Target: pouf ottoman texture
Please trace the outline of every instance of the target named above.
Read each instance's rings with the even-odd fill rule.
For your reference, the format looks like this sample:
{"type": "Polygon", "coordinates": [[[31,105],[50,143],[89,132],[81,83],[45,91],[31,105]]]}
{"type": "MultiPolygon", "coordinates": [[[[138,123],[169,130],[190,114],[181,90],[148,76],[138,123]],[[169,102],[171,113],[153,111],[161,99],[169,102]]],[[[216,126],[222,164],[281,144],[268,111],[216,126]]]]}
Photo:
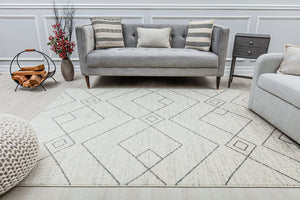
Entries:
{"type": "Polygon", "coordinates": [[[0,195],[6,192],[15,186],[27,176],[37,163],[38,151],[38,142],[37,137],[32,127],[24,120],[22,118],[11,115],[5,114],[0,114],[0,195]]]}

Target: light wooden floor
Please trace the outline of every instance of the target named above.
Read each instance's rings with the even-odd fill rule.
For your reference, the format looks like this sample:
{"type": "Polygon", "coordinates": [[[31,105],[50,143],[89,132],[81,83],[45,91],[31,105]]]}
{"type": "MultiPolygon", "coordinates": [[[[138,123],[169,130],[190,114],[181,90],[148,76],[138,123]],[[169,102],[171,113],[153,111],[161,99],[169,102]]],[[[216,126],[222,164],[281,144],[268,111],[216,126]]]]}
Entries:
{"type": "MultiPolygon", "coordinates": [[[[246,199],[265,200],[279,200],[283,199],[294,200],[300,200],[300,188],[166,188],[112,187],[16,187],[0,197],[0,200],[48,200],[69,199],[73,200],[82,199],[97,200],[101,199],[136,200],[161,199],[165,200],[172,199],[202,199],[242,200],[246,199]]],[[[18,89],[18,91],[14,93],[15,83],[11,80],[9,74],[0,75],[0,81],[1,85],[0,92],[0,113],[5,113],[17,115],[29,121],[33,119],[48,104],[67,88],[86,88],[85,82],[81,75],[77,74],[74,81],[70,82],[65,82],[60,74],[54,77],[59,81],[56,85],[52,80],[48,80],[44,85],[47,89],[46,93],[41,87],[33,90],[18,89]]],[[[143,88],[147,87],[152,88],[162,87],[175,88],[215,88],[215,78],[163,78],[141,77],[92,77],[91,82],[92,88],[124,87],[135,88],[143,88]]],[[[238,89],[249,92],[251,80],[236,78],[230,89],[238,89]]],[[[227,77],[222,79],[220,89],[227,89],[227,77]]]]}

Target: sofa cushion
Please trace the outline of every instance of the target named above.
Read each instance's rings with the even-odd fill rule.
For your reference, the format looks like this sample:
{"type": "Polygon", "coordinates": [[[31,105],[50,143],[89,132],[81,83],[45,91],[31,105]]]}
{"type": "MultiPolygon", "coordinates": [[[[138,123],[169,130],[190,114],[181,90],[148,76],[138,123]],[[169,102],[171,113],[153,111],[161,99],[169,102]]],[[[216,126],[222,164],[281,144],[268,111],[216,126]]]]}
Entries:
{"type": "Polygon", "coordinates": [[[298,108],[300,108],[300,76],[287,75],[283,74],[267,73],[261,75],[258,80],[258,87],[284,100],[297,107],[298,108]]]}
{"type": "Polygon", "coordinates": [[[87,57],[87,61],[88,67],[98,68],[99,67],[171,67],[180,68],[184,67],[191,68],[217,68],[218,64],[218,56],[211,52],[207,52],[199,51],[194,49],[154,48],[113,48],[111,49],[107,49],[95,50],[89,53],[87,57]]]}

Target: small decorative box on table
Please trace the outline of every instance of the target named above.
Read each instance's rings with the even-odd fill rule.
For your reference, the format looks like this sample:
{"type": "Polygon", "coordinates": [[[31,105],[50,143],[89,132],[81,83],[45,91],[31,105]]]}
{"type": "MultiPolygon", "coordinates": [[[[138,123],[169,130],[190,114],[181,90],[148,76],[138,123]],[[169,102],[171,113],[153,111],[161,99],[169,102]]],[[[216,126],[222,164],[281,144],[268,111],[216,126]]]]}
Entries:
{"type": "Polygon", "coordinates": [[[241,33],[237,33],[235,37],[234,47],[233,50],[231,67],[228,85],[228,89],[229,88],[231,83],[232,83],[233,77],[248,78],[252,78],[247,76],[235,75],[234,73],[236,58],[239,57],[244,58],[255,59],[259,57],[259,56],[268,52],[269,45],[270,41],[270,35],[264,34],[255,34],[241,33]]]}
{"type": "Polygon", "coordinates": [[[27,49],[23,51],[18,53],[12,60],[10,64],[10,71],[11,77],[17,84],[15,91],[16,91],[19,86],[21,86],[25,88],[34,88],[38,86],[40,86],[45,90],[46,90],[44,86],[42,85],[44,81],[48,78],[52,78],[55,82],[56,84],[56,80],[53,77],[56,71],[56,66],[54,62],[49,56],[42,52],[38,51],[34,49],[27,49]],[[41,55],[44,63],[36,66],[32,66],[28,67],[29,66],[22,67],[19,60],[20,55],[27,53],[37,53],[41,55]],[[17,66],[17,70],[13,70],[14,66],[17,66]]]}

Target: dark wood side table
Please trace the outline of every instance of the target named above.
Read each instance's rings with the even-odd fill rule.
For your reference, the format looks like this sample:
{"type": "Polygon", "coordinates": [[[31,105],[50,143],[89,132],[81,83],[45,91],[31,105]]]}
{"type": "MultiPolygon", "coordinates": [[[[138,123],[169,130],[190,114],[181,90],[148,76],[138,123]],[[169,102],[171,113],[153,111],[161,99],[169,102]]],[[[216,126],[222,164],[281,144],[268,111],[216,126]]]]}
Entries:
{"type": "Polygon", "coordinates": [[[255,34],[241,33],[237,33],[235,36],[234,48],[233,49],[232,59],[228,86],[229,89],[234,77],[247,78],[251,79],[252,77],[247,76],[237,75],[234,74],[236,58],[239,57],[244,58],[255,59],[259,57],[259,56],[268,52],[269,45],[270,41],[270,35],[264,34],[255,34]]]}

